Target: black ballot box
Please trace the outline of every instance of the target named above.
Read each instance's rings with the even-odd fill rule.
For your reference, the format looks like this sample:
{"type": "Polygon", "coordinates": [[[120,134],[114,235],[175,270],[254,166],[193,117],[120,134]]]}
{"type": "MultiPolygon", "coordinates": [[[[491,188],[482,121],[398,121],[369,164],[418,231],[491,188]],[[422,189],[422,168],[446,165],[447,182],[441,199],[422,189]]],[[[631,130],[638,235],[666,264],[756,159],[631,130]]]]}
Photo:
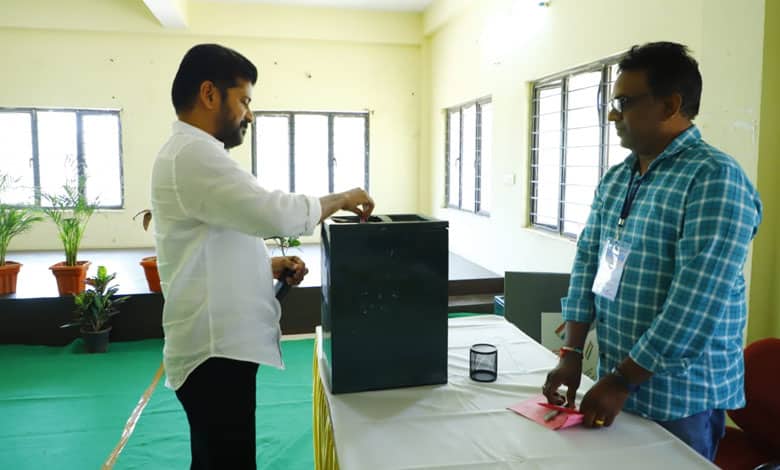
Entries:
{"type": "Polygon", "coordinates": [[[323,222],[321,239],[322,261],[322,294],[321,315],[324,368],[331,393],[342,393],[447,383],[448,222],[411,214],[371,216],[365,223],[355,216],[335,216],[323,222]]]}

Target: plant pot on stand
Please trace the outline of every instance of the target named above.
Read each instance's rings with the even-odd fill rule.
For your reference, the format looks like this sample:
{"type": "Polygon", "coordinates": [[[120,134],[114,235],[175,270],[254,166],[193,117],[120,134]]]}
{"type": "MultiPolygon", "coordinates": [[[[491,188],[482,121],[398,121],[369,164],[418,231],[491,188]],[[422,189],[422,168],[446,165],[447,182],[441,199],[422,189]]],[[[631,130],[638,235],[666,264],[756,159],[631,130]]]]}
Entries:
{"type": "Polygon", "coordinates": [[[6,295],[16,293],[17,277],[22,264],[11,261],[6,261],[5,265],[0,265],[0,295],[6,295]]]}
{"type": "Polygon", "coordinates": [[[13,186],[14,180],[7,175],[0,173],[0,295],[14,294],[16,290],[18,273],[22,265],[18,263],[6,260],[6,255],[11,241],[15,237],[29,230],[33,224],[43,219],[35,211],[24,207],[17,207],[4,203],[2,198],[6,190],[13,186]]]}
{"type": "Polygon", "coordinates": [[[149,290],[156,293],[161,292],[160,278],[157,266],[157,256],[143,257],[140,263],[144,270],[149,290]]]}
{"type": "Polygon", "coordinates": [[[74,266],[69,266],[63,261],[49,267],[56,279],[59,293],[60,296],[65,296],[78,294],[84,292],[86,283],[86,274],[91,263],[88,261],[77,261],[74,266]]]}
{"type": "MultiPolygon", "coordinates": [[[[159,272],[157,266],[157,256],[143,257],[140,264],[143,267],[149,290],[156,293],[162,292],[161,291],[159,272]]],[[[144,209],[133,215],[133,221],[139,216],[143,216],[142,221],[142,226],[144,231],[148,231],[148,228],[152,220],[152,213],[150,209],[144,209]]]]}
{"type": "Polygon", "coordinates": [[[69,183],[63,186],[63,191],[58,194],[42,194],[48,203],[48,207],[43,207],[42,211],[56,225],[59,237],[63,245],[65,260],[50,267],[56,279],[60,296],[72,295],[84,292],[86,275],[90,263],[86,261],[77,261],[80,246],[87,224],[96,208],[96,203],[87,202],[83,189],[86,185],[83,176],[78,185],[69,183]]]}

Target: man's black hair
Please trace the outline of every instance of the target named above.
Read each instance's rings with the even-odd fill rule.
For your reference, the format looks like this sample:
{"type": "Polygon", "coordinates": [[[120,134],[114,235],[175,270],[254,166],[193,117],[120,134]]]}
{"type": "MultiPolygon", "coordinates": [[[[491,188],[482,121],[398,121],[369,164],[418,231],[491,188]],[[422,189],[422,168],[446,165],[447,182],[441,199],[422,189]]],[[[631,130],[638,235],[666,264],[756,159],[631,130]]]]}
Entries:
{"type": "Polygon", "coordinates": [[[697,61],[691,56],[687,47],[681,44],[669,42],[655,42],[637,46],[633,46],[618,64],[621,71],[645,71],[649,87],[653,96],[659,97],[668,96],[676,93],[682,96],[681,113],[690,119],[695,118],[699,111],[702,86],[702,80],[697,61]]]}
{"type": "Polygon", "coordinates": [[[256,68],[246,57],[232,49],[216,44],[201,44],[193,47],[186,53],[180,65],[173,82],[171,95],[173,104],[177,114],[191,109],[199,92],[200,86],[204,81],[212,81],[219,90],[222,97],[224,97],[227,89],[237,85],[237,79],[244,79],[255,85],[258,73],[256,68]]]}

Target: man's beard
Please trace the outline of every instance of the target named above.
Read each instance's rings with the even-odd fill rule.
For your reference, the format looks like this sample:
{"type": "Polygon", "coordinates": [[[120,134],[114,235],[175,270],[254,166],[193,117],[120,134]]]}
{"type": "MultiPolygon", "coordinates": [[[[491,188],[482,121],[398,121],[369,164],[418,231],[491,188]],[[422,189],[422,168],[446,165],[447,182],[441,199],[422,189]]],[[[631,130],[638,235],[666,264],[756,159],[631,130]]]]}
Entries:
{"type": "Polygon", "coordinates": [[[233,127],[232,122],[228,115],[228,111],[226,106],[223,105],[220,116],[220,128],[215,136],[219,141],[223,142],[225,149],[230,149],[239,145],[243,142],[244,136],[249,124],[247,120],[242,120],[239,126],[233,127]]]}

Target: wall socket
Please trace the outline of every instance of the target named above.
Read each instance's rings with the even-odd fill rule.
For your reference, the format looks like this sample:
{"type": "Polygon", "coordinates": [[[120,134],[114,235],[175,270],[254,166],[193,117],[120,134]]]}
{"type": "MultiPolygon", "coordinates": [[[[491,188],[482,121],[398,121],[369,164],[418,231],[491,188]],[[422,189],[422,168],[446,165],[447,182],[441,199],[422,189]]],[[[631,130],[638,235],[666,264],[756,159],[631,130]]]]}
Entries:
{"type": "Polygon", "coordinates": [[[510,174],[505,174],[503,177],[503,182],[505,186],[511,186],[515,185],[516,181],[516,175],[513,173],[508,173],[510,174]]]}

